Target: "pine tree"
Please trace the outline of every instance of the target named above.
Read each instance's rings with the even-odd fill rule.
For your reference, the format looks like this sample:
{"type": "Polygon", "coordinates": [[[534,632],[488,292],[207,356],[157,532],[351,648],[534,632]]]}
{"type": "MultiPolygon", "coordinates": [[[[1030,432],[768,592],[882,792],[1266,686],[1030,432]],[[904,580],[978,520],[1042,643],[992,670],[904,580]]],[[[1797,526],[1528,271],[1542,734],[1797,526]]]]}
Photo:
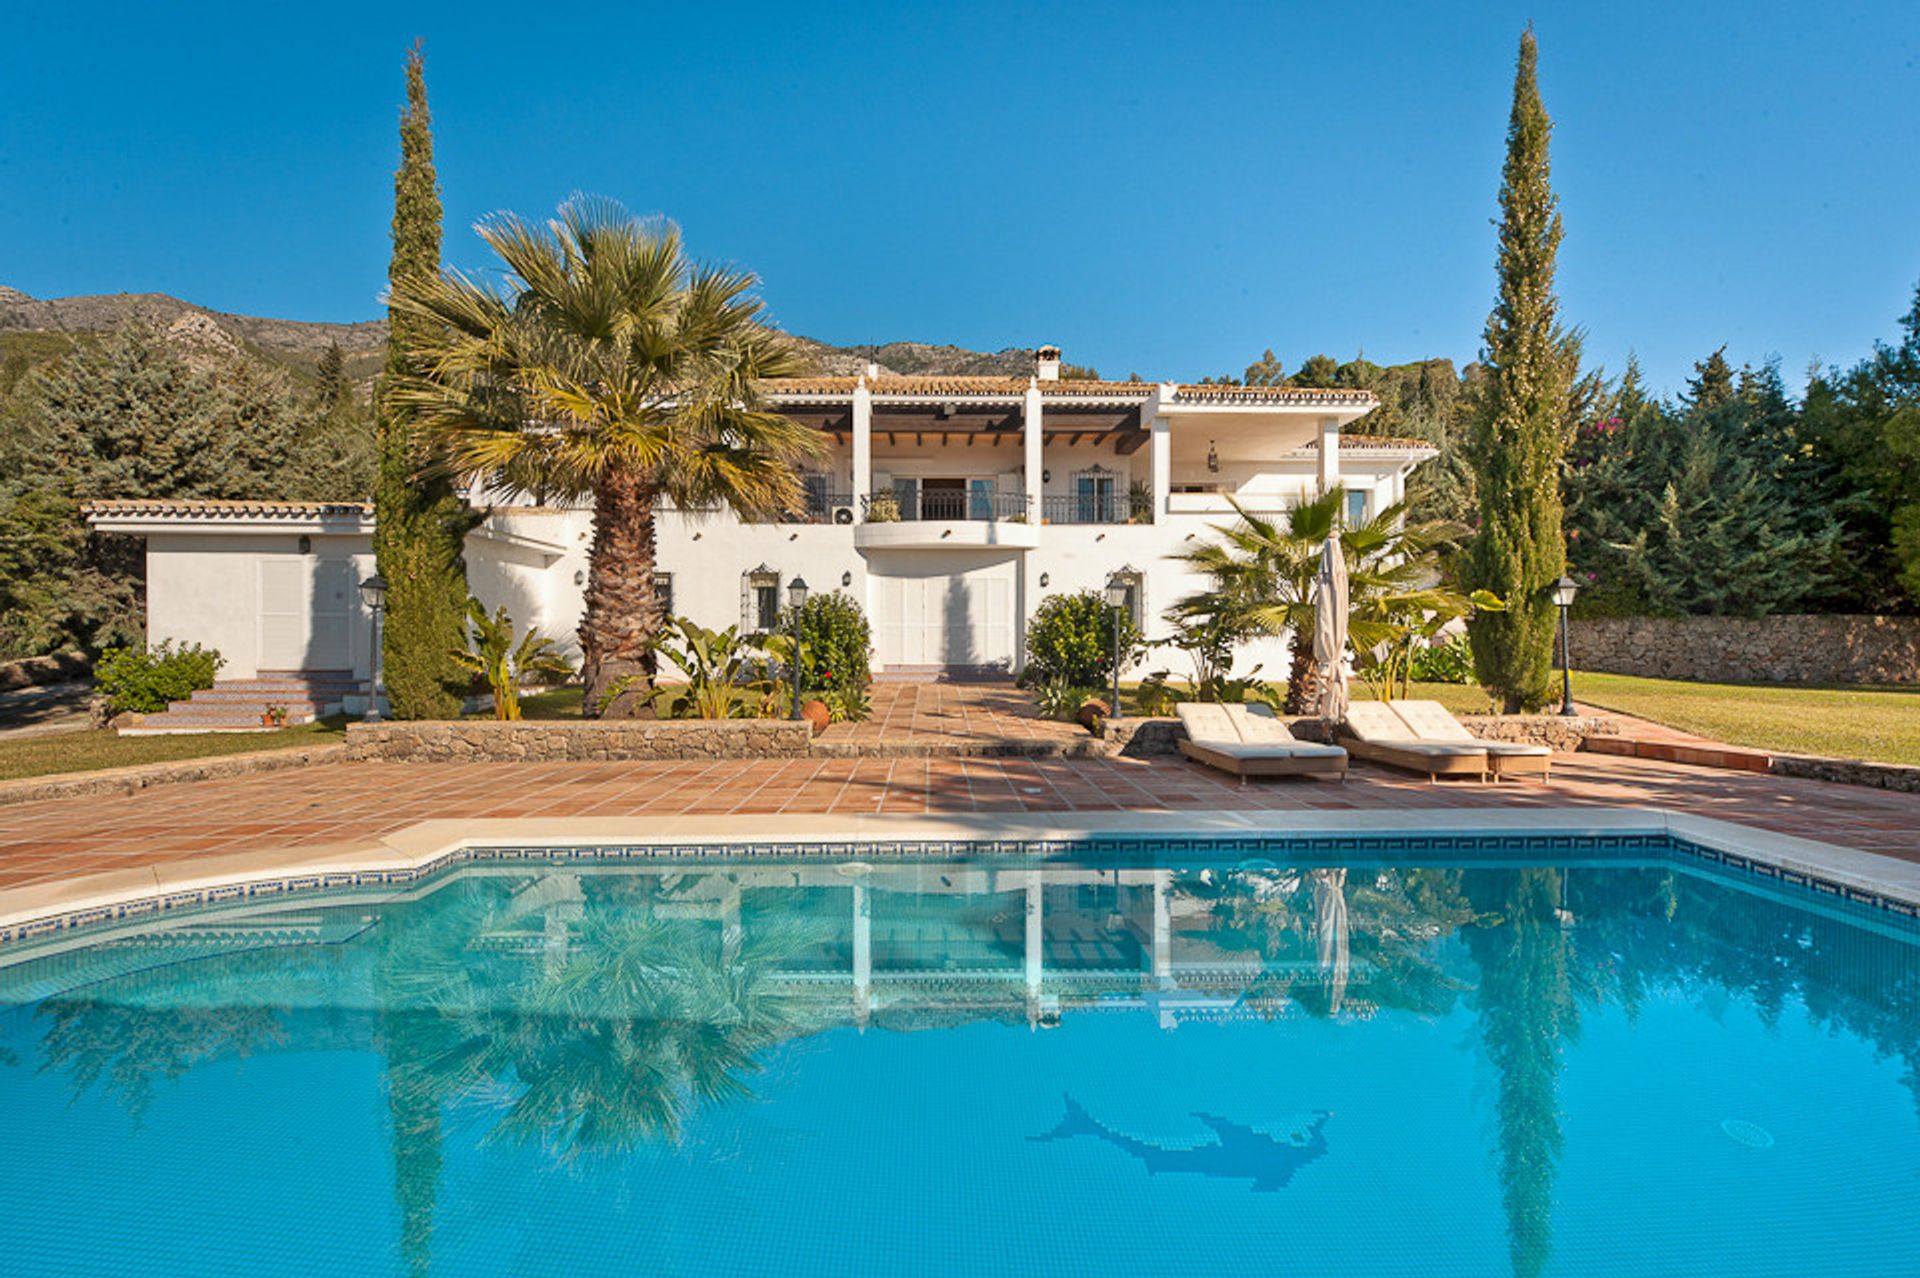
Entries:
{"type": "MultiPolygon", "coordinates": [[[[420,453],[407,420],[384,403],[377,408],[378,474],[375,492],[377,564],[388,585],[383,651],[385,683],[393,713],[397,718],[451,718],[458,713],[466,677],[449,654],[463,645],[466,587],[462,549],[468,514],[447,480],[422,477],[420,453]]],[[[389,283],[438,274],[442,213],[432,155],[432,140],[421,49],[416,44],[407,61],[407,104],[400,123],[402,159],[396,174],[389,283]]],[[[386,373],[388,381],[405,372],[417,321],[390,309],[386,373]]]]}
{"type": "Polygon", "coordinates": [[[1487,383],[1473,434],[1480,513],[1479,531],[1466,556],[1467,584],[1492,591],[1507,603],[1504,611],[1482,611],[1470,627],[1476,667],[1482,681],[1509,713],[1542,701],[1552,676],[1554,627],[1557,619],[1550,588],[1566,568],[1559,483],[1571,379],[1565,337],[1558,327],[1553,287],[1555,259],[1564,228],[1550,184],[1549,141],[1552,124],[1541,103],[1536,77],[1537,47],[1531,27],[1521,37],[1501,192],[1497,303],[1485,327],[1487,383]]]}
{"type": "Polygon", "coordinates": [[[332,413],[351,397],[351,390],[346,374],[344,353],[337,340],[331,342],[318,361],[317,368],[318,385],[317,398],[323,414],[332,413]]]}
{"type": "Polygon", "coordinates": [[[1244,374],[1244,384],[1250,387],[1275,387],[1287,385],[1282,362],[1277,359],[1271,348],[1264,351],[1260,360],[1248,366],[1244,374]]]}

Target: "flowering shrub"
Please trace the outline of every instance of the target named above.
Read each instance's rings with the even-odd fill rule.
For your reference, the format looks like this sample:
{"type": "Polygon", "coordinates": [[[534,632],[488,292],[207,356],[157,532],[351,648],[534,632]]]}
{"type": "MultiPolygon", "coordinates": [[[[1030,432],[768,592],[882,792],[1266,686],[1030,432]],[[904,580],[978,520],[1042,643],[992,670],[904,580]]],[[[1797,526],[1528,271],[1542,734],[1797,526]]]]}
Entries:
{"type": "MultiPolygon", "coordinates": [[[[837,590],[829,594],[810,596],[800,610],[799,621],[806,689],[813,694],[841,690],[863,692],[870,683],[871,636],[869,623],[856,600],[837,590]]],[[[790,610],[780,627],[782,633],[792,633],[793,620],[790,610]]]]}

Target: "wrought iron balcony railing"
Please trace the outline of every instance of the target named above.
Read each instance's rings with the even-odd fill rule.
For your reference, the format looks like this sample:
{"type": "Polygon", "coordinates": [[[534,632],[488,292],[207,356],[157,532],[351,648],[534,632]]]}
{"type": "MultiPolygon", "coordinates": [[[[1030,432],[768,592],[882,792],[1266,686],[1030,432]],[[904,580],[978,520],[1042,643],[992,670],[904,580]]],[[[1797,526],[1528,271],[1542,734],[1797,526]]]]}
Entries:
{"type": "Polygon", "coordinates": [[[908,490],[896,489],[878,491],[862,497],[862,508],[866,522],[947,521],[1025,521],[1029,513],[1026,494],[995,491],[908,490]]]}

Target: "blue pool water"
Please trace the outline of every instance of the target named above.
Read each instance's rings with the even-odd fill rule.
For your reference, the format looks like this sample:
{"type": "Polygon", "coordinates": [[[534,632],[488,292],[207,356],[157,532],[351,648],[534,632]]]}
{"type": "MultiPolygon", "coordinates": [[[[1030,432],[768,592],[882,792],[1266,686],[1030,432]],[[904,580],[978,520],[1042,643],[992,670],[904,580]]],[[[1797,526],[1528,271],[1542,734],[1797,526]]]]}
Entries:
{"type": "Polygon", "coordinates": [[[350,894],[203,911],[0,968],[0,1274],[35,1275],[811,1275],[1914,1274],[1920,1265],[1920,933],[1911,920],[1703,865],[1657,847],[1629,858],[1560,854],[1296,863],[1278,846],[1265,858],[1010,860],[470,865],[409,889],[404,900],[350,894]]]}

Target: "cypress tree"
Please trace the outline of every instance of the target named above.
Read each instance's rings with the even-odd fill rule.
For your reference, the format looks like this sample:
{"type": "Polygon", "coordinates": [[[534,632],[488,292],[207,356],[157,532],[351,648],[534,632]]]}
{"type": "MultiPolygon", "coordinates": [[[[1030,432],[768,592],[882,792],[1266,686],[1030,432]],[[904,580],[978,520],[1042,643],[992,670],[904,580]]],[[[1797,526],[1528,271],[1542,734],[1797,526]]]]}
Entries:
{"type": "Polygon", "coordinates": [[[1473,433],[1480,525],[1466,557],[1468,584],[1494,592],[1507,602],[1505,611],[1479,613],[1470,630],[1478,677],[1510,713],[1543,700],[1552,676],[1556,612],[1549,589],[1565,569],[1560,482],[1564,422],[1570,390],[1569,346],[1557,326],[1553,276],[1563,227],[1549,179],[1550,121],[1540,101],[1536,77],[1537,48],[1531,26],[1521,38],[1501,191],[1497,302],[1486,325],[1486,381],[1473,433]]]}
{"type": "MultiPolygon", "coordinates": [[[[449,651],[463,646],[466,587],[462,549],[468,515],[448,480],[421,475],[422,457],[406,417],[388,405],[382,395],[378,410],[375,550],[379,569],[388,584],[384,639],[384,679],[393,714],[398,718],[451,718],[458,714],[467,677],[450,658],[449,651]]],[[[437,187],[421,48],[416,43],[406,62],[407,104],[400,121],[402,159],[396,174],[389,284],[439,273],[442,211],[437,187]]],[[[390,308],[386,383],[405,371],[419,323],[390,308]]]]}

